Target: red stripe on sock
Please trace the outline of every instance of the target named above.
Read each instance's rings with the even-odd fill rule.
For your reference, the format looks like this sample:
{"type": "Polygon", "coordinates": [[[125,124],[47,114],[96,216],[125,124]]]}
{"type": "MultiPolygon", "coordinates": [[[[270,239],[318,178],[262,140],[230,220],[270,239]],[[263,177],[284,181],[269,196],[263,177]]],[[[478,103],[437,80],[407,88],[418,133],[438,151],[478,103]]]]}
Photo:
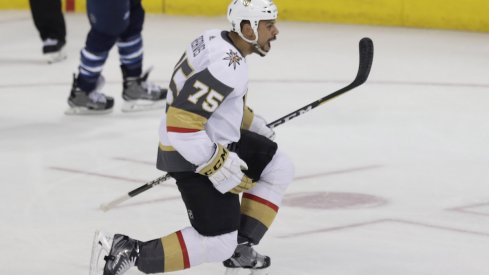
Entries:
{"type": "Polygon", "coordinates": [[[66,10],[67,12],[71,12],[75,11],[75,0],[66,0],[66,10]]]}
{"type": "Polygon", "coordinates": [[[271,202],[259,197],[248,193],[244,193],[243,196],[243,198],[249,199],[260,203],[265,205],[269,207],[275,211],[276,212],[278,212],[279,207],[271,202]]]}
{"type": "Polygon", "coordinates": [[[184,128],[175,127],[167,126],[167,131],[170,132],[188,133],[198,132],[199,130],[194,129],[184,128]]]}
{"type": "Polygon", "coordinates": [[[184,268],[186,269],[190,267],[188,252],[181,231],[177,231],[179,232],[176,232],[178,238],[182,251],[183,258],[184,264],[184,268]]]}

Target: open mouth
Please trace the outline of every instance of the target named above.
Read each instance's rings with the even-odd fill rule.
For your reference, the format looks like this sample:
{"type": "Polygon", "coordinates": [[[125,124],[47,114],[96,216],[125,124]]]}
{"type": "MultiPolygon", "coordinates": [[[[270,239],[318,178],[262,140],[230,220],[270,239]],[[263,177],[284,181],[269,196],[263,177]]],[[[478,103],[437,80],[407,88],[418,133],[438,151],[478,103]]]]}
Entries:
{"type": "Polygon", "coordinates": [[[271,42],[277,39],[276,38],[276,37],[269,39],[267,43],[269,50],[271,47],[271,42]]]}

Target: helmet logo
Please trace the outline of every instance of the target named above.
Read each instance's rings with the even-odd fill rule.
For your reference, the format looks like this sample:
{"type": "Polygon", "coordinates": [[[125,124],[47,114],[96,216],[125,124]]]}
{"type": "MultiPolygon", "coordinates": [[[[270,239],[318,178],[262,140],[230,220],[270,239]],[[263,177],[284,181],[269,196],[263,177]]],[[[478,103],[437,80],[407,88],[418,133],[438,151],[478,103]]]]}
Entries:
{"type": "Polygon", "coordinates": [[[251,0],[242,0],[242,4],[246,7],[250,5],[251,4],[251,0]]]}

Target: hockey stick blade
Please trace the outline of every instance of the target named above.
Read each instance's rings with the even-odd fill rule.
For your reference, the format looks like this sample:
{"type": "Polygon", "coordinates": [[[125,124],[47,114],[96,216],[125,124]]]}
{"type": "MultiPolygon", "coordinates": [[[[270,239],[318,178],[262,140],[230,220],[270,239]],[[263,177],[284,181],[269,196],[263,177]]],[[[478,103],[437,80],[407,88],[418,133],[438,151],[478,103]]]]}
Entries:
{"type": "Polygon", "coordinates": [[[284,123],[309,111],[326,102],[331,99],[336,97],[361,85],[367,81],[371,68],[373,60],[374,48],[373,43],[371,39],[367,37],[360,39],[359,46],[359,65],[357,74],[354,80],[348,85],[322,98],[311,103],[288,114],[268,124],[269,127],[273,128],[284,123]]]}
{"type": "Polygon", "coordinates": [[[371,39],[367,37],[360,39],[359,46],[359,57],[360,55],[359,64],[359,68],[355,80],[349,85],[347,87],[351,86],[350,90],[351,89],[356,87],[364,83],[368,79],[373,61],[374,49],[373,43],[371,39]]]}

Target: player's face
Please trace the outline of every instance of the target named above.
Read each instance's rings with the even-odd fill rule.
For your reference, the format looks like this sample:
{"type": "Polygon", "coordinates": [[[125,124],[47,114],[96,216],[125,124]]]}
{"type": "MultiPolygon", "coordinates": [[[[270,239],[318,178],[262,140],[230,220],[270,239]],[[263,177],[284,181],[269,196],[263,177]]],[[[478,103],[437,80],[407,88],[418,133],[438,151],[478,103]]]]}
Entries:
{"type": "Polygon", "coordinates": [[[274,20],[263,20],[259,22],[258,31],[258,40],[257,42],[261,49],[267,52],[269,52],[271,47],[271,41],[276,40],[276,36],[278,35],[279,31],[277,27],[276,26],[276,21],[274,20]]]}

